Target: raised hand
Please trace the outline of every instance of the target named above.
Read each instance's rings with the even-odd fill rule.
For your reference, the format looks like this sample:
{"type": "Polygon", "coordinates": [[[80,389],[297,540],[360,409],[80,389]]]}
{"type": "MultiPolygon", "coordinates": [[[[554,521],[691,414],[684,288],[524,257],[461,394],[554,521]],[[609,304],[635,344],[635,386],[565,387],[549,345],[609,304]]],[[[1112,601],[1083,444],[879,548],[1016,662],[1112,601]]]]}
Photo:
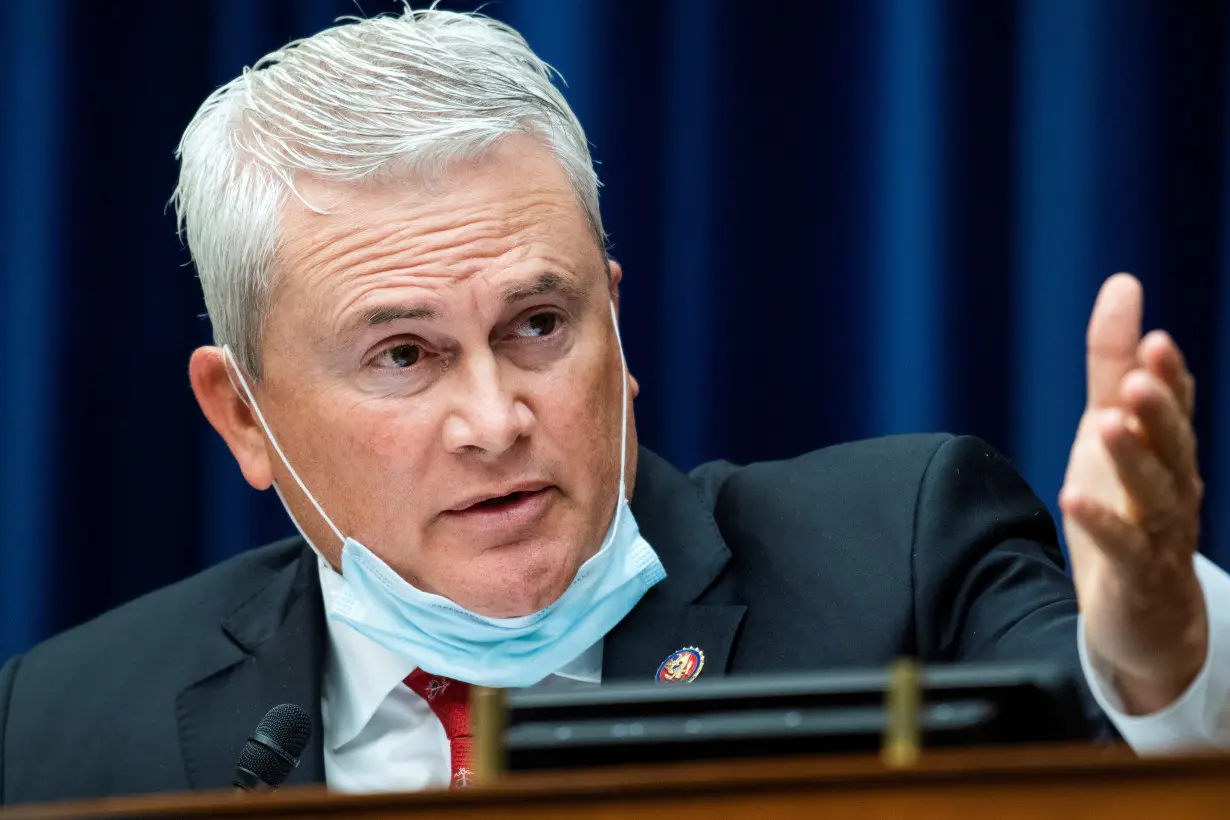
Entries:
{"type": "Polygon", "coordinates": [[[1208,644],[1207,614],[1193,561],[1199,538],[1199,512],[1204,490],[1196,461],[1196,443],[1191,421],[1196,387],[1179,350],[1167,333],[1156,331],[1141,339],[1142,288],[1133,277],[1120,273],[1104,283],[1093,310],[1087,337],[1087,405],[1079,426],[1059,502],[1089,649],[1115,670],[1115,685],[1128,712],[1143,714],[1163,709],[1181,695],[1203,666],[1208,644]]]}

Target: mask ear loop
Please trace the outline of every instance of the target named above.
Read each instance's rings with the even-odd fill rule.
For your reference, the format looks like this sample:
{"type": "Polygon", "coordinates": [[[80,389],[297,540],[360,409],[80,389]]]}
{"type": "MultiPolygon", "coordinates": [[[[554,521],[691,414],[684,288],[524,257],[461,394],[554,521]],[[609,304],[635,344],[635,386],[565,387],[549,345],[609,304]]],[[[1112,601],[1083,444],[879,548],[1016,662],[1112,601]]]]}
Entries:
{"type": "MultiPolygon", "coordinates": [[[[329,517],[290,463],[269,427],[229,345],[224,345],[223,349],[228,379],[235,390],[242,398],[246,397],[245,403],[257,418],[282,462],[298,486],[325,522],[329,526],[340,542],[345,544],[346,538],[329,517]],[[235,382],[236,376],[242,389],[241,393],[235,382]],[[232,366],[235,373],[232,377],[232,366]]],[[[285,501],[275,483],[275,489],[285,505],[285,501]]],[[[291,514],[292,522],[295,517],[291,514]]]]}
{"type": "Polygon", "coordinates": [[[617,317],[612,299],[609,304],[614,330],[621,358],[621,383],[622,387],[621,414],[620,467],[620,496],[617,507],[617,517],[625,501],[625,484],[627,429],[627,392],[628,372],[617,317]]]}

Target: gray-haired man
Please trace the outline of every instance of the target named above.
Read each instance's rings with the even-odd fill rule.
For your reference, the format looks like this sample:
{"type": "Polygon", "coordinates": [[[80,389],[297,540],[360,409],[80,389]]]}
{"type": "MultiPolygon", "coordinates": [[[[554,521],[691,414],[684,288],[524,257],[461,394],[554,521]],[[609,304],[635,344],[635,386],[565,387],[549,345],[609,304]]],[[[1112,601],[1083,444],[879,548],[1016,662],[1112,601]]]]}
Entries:
{"type": "Polygon", "coordinates": [[[1004,460],[980,441],[936,435],[858,442],[767,465],[709,464],[685,476],[638,445],[632,405],[638,389],[623,360],[617,318],[622,270],[606,253],[595,178],[581,128],[540,62],[513,30],[480,17],[429,11],[344,24],[272,55],[209,98],[185,132],[176,205],[201,278],[217,344],[194,352],[189,373],[199,403],[253,487],[278,490],[303,536],[243,555],[41,645],[0,671],[0,795],[4,802],[227,786],[241,741],[268,707],[288,700],[306,707],[320,728],[291,781],[324,781],[337,790],[402,790],[467,783],[465,715],[454,708],[467,684],[570,687],[629,678],[670,682],[729,674],[880,664],[907,653],[929,662],[1044,657],[1092,683],[1086,732],[1110,733],[1099,702],[1129,741],[1143,750],[1229,741],[1214,717],[1230,688],[1224,629],[1227,579],[1193,556],[1200,487],[1191,455],[1189,378],[1168,338],[1139,339],[1139,293],[1131,279],[1111,280],[1091,327],[1091,410],[1077,440],[1065,496],[1086,630],[1078,629],[1078,600],[1044,508],[1004,460]]]}

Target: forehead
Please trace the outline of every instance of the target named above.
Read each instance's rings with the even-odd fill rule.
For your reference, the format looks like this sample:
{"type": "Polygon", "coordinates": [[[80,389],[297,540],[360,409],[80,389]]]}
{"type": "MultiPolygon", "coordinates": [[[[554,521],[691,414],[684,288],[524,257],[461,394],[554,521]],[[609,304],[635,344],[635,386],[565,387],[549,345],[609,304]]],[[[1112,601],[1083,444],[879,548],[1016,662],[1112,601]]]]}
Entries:
{"type": "Polygon", "coordinates": [[[321,300],[330,312],[343,311],[371,290],[395,287],[426,287],[476,278],[506,278],[527,265],[583,276],[601,265],[601,253],[584,211],[564,171],[550,150],[533,138],[514,136],[481,158],[458,161],[437,179],[423,180],[406,176],[361,184],[305,179],[297,186],[304,199],[328,213],[316,213],[293,196],[283,215],[276,263],[277,289],[321,300]]]}

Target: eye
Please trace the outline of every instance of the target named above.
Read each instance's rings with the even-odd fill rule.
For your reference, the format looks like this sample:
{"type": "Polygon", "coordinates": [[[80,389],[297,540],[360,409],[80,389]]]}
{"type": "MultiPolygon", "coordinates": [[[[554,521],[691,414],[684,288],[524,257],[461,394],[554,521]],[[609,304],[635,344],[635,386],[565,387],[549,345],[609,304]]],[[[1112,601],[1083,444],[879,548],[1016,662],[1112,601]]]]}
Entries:
{"type": "Polygon", "coordinates": [[[382,352],[377,358],[377,362],[383,366],[395,369],[403,369],[411,367],[419,361],[422,355],[422,348],[416,344],[402,343],[389,348],[382,352]]]}
{"type": "Polygon", "coordinates": [[[520,324],[516,331],[517,335],[523,337],[539,337],[548,336],[556,330],[559,324],[559,316],[554,313],[540,313],[530,317],[520,324]]]}

